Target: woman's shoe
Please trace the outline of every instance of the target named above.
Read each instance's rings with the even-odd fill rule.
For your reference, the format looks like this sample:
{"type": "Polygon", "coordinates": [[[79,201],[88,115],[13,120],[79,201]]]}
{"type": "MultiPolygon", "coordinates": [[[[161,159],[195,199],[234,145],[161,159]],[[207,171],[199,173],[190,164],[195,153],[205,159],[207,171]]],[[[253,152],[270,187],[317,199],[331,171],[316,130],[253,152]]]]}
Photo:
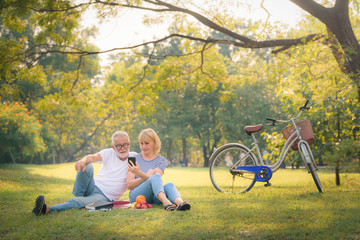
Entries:
{"type": "Polygon", "coordinates": [[[183,211],[189,210],[191,209],[191,205],[185,201],[181,202],[177,207],[176,210],[183,211]]]}
{"type": "Polygon", "coordinates": [[[167,211],[172,211],[176,209],[176,205],[174,204],[169,204],[167,205],[163,208],[167,211]]]}

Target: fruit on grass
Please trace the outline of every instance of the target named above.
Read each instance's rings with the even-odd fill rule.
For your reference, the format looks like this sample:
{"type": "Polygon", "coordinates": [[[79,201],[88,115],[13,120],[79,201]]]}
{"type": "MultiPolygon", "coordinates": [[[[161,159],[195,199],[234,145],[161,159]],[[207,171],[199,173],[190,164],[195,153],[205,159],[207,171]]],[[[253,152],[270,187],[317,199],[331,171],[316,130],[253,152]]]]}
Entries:
{"type": "Polygon", "coordinates": [[[140,196],[137,196],[136,200],[137,201],[132,204],[132,208],[140,209],[144,209],[153,208],[153,206],[152,205],[147,203],[146,200],[146,198],[142,195],[138,195],[140,196]]]}
{"type": "Polygon", "coordinates": [[[153,208],[152,204],[148,204],[147,202],[143,200],[141,203],[136,203],[135,201],[132,205],[133,208],[140,209],[148,209],[153,208]]]}
{"type": "Polygon", "coordinates": [[[143,201],[147,202],[146,201],[146,200],[145,196],[141,195],[140,195],[136,197],[136,201],[137,203],[141,203],[143,201]]]}

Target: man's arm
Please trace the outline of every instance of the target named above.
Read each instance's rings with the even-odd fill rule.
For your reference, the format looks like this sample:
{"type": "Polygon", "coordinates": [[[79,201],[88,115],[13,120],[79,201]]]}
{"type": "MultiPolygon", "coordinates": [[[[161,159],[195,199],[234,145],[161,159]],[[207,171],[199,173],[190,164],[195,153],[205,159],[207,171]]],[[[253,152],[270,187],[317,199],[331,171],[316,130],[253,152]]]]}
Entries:
{"type": "Polygon", "coordinates": [[[91,154],[84,157],[75,163],[75,169],[78,173],[81,169],[81,171],[84,171],[86,166],[86,164],[95,162],[103,160],[100,154],[98,153],[95,154],[91,154]]]}

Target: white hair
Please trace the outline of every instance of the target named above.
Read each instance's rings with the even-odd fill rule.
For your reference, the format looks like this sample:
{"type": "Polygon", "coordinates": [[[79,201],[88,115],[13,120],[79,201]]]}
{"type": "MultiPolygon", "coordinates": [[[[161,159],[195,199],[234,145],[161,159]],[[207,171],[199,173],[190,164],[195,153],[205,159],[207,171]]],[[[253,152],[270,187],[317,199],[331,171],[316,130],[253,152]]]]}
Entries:
{"type": "Polygon", "coordinates": [[[112,138],[112,143],[114,146],[115,142],[114,144],[114,139],[118,137],[126,137],[130,142],[130,139],[127,133],[123,131],[117,131],[113,133],[112,138]]]}

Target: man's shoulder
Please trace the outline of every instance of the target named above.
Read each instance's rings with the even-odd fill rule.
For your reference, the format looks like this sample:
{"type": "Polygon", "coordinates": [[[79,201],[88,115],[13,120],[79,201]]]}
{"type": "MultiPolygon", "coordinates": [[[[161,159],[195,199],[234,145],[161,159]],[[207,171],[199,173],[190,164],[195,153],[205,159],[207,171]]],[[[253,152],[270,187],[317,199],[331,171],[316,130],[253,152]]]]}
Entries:
{"type": "Polygon", "coordinates": [[[111,148],[105,148],[98,152],[103,159],[106,158],[111,157],[114,153],[115,155],[115,151],[111,148]]]}
{"type": "Polygon", "coordinates": [[[114,152],[113,148],[104,148],[106,149],[101,149],[103,150],[99,151],[100,155],[102,153],[107,153],[114,152]]]}

